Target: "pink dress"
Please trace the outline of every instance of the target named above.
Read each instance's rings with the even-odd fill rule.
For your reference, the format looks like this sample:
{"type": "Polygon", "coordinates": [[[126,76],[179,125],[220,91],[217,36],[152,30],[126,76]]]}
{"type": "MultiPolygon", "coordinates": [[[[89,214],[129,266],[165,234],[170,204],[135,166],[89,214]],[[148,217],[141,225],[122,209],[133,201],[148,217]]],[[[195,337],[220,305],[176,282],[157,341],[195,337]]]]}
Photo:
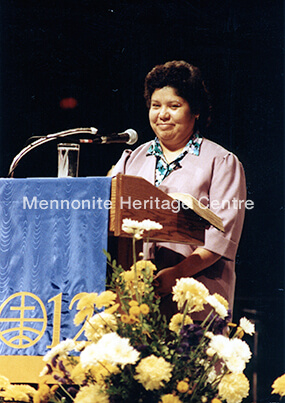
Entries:
{"type": "MultiPolygon", "coordinates": [[[[215,264],[196,274],[195,278],[205,284],[212,294],[216,292],[222,295],[229,303],[230,309],[233,309],[234,295],[236,278],[235,269],[235,259],[243,225],[246,199],[246,185],[244,171],[242,165],[236,156],[217,144],[203,137],[199,155],[188,153],[180,162],[181,168],[172,171],[162,182],[159,188],[167,193],[181,192],[190,194],[205,204],[222,219],[225,230],[224,233],[212,227],[206,230],[205,237],[205,243],[203,247],[222,256],[215,264]]],[[[147,142],[133,151],[125,150],[114,168],[112,175],[120,173],[139,176],[154,184],[155,180],[156,156],[147,154],[151,142],[147,142]]],[[[160,268],[175,265],[193,252],[196,246],[190,245],[167,243],[155,243],[150,250],[150,258],[154,258],[160,268]]]]}

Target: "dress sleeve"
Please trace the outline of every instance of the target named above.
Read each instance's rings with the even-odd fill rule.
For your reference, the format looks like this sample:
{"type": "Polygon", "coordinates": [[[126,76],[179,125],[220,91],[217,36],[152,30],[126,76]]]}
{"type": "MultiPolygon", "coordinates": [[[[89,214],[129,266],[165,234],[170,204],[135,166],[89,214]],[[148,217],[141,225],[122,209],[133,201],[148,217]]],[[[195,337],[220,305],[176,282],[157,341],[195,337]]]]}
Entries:
{"type": "Polygon", "coordinates": [[[216,157],[213,168],[213,173],[209,193],[209,206],[212,211],[222,219],[225,232],[220,231],[212,226],[205,231],[205,243],[203,247],[222,256],[234,261],[237,250],[242,230],[245,212],[246,194],[246,184],[244,171],[241,163],[235,155],[229,153],[222,157],[216,157]]]}
{"type": "Polygon", "coordinates": [[[127,149],[123,151],[122,155],[116,164],[112,169],[111,176],[113,176],[113,177],[120,173],[125,175],[127,162],[132,152],[130,149],[127,149]]]}

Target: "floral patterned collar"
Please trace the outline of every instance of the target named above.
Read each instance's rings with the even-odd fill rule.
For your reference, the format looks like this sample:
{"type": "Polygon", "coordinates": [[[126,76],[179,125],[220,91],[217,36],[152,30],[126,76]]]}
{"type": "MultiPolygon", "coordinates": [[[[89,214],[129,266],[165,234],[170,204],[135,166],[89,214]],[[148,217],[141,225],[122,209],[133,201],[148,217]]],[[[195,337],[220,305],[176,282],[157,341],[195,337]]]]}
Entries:
{"type": "Polygon", "coordinates": [[[147,155],[155,155],[157,159],[156,163],[155,178],[155,186],[159,186],[161,183],[173,170],[181,168],[180,162],[185,156],[188,153],[199,156],[200,150],[200,146],[202,142],[202,138],[198,131],[192,135],[189,141],[185,146],[183,150],[177,158],[169,164],[167,162],[165,158],[159,141],[157,137],[152,141],[150,146],[147,152],[147,155]]]}

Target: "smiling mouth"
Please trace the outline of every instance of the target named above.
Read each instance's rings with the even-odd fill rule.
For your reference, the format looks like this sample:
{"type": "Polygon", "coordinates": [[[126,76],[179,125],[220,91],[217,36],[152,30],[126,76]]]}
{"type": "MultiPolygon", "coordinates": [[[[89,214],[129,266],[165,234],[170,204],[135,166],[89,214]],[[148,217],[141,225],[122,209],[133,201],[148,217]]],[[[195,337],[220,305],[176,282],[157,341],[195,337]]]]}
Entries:
{"type": "Polygon", "coordinates": [[[173,127],[174,127],[174,124],[168,123],[158,123],[157,125],[160,127],[164,128],[173,127]]]}

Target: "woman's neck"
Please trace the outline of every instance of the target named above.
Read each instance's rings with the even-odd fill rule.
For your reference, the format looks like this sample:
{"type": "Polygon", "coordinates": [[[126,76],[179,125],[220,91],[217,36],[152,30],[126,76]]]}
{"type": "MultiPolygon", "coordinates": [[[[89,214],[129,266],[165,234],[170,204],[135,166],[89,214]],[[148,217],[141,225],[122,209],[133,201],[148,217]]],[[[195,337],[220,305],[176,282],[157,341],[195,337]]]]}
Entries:
{"type": "Polygon", "coordinates": [[[165,159],[166,159],[167,163],[170,163],[176,159],[180,154],[184,148],[185,146],[182,147],[178,149],[173,150],[169,149],[161,144],[161,145],[165,159]]]}

